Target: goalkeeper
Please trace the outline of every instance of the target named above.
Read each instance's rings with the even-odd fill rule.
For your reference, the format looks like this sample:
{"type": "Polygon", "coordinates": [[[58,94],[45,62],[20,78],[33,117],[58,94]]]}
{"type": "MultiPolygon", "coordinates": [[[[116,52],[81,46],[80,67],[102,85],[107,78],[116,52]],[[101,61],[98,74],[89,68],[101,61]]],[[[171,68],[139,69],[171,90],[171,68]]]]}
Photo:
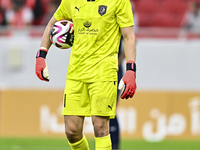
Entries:
{"type": "Polygon", "coordinates": [[[136,77],[136,66],[135,62],[136,56],[136,51],[134,31],[133,26],[134,24],[131,4],[129,0],[62,0],[60,5],[52,17],[47,25],[42,38],[40,50],[38,52],[36,58],[36,73],[39,79],[49,82],[49,78],[47,66],[45,59],[51,44],[49,37],[50,28],[56,21],[63,20],[72,20],[74,25],[74,41],[71,52],[70,60],[67,73],[65,90],[64,90],[62,115],[64,116],[65,126],[65,132],[70,146],[72,150],[89,150],[89,148],[87,140],[83,133],[83,128],[84,118],[91,116],[94,129],[95,143],[95,150],[111,150],[112,148],[109,131],[109,119],[115,117],[116,102],[117,96],[117,82],[118,60],[118,51],[121,35],[122,34],[124,39],[125,53],[127,64],[126,72],[120,83],[119,88],[125,87],[120,98],[125,99],[132,98],[136,89],[135,75],[136,77]]]}

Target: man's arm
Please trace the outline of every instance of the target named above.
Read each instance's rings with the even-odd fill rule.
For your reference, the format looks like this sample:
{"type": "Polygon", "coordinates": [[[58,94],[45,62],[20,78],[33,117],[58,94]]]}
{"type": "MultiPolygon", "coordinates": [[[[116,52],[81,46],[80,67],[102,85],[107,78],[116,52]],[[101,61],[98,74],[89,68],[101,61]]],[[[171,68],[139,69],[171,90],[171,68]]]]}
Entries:
{"type": "Polygon", "coordinates": [[[57,21],[54,16],[53,16],[50,20],[46,27],[44,32],[43,35],[39,51],[37,53],[36,57],[36,61],[35,72],[39,79],[44,80],[42,81],[47,81],[47,82],[49,81],[49,77],[47,64],[45,58],[46,60],[46,56],[51,45],[52,44],[50,40],[50,31],[53,24],[57,21]]]}
{"type": "Polygon", "coordinates": [[[124,40],[124,50],[126,58],[126,61],[131,61],[135,62],[136,58],[136,44],[135,40],[134,29],[132,25],[131,27],[121,28],[121,30],[124,40]]]}
{"type": "Polygon", "coordinates": [[[40,47],[43,47],[47,49],[47,51],[50,47],[52,43],[51,44],[49,33],[50,35],[50,30],[51,28],[55,23],[57,21],[53,15],[52,17],[48,23],[43,34],[43,35],[40,47]]]}
{"type": "Polygon", "coordinates": [[[124,86],[124,89],[121,96],[122,99],[127,98],[125,99],[132,98],[135,93],[137,87],[136,84],[135,80],[136,74],[136,66],[135,62],[136,58],[136,45],[135,40],[134,29],[132,25],[131,27],[121,28],[121,30],[124,40],[124,49],[126,60],[126,72],[122,79],[121,80],[119,84],[119,89],[121,90],[124,86]]]}

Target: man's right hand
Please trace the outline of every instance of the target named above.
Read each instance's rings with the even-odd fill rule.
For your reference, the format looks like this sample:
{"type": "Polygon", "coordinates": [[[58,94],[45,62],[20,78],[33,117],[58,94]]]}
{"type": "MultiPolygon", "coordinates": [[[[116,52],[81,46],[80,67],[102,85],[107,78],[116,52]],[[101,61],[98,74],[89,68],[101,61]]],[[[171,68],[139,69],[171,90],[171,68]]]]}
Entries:
{"type": "Polygon", "coordinates": [[[35,72],[38,78],[44,81],[48,81],[47,82],[49,81],[49,77],[47,64],[45,59],[47,52],[47,50],[40,49],[37,54],[36,59],[36,61],[35,72]]]}

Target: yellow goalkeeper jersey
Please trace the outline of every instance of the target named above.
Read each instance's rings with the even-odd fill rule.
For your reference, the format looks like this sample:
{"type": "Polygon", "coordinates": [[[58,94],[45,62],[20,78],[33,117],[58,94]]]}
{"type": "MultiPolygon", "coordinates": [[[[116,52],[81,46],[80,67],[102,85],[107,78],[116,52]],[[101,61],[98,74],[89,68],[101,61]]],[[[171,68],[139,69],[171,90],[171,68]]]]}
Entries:
{"type": "Polygon", "coordinates": [[[78,80],[84,82],[111,81],[117,81],[118,61],[118,51],[121,35],[120,27],[121,28],[127,27],[135,25],[134,24],[131,4],[129,0],[62,0],[61,4],[53,16],[58,20],[72,20],[74,25],[74,43],[72,47],[71,53],[70,60],[67,73],[67,79],[78,80]]]}

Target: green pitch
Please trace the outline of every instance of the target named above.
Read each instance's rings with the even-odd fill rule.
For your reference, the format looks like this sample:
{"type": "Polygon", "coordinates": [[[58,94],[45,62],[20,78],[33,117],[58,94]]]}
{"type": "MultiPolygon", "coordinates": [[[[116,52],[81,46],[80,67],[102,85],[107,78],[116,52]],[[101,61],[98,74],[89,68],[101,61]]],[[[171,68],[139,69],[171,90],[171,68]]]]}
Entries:
{"type": "MultiPolygon", "coordinates": [[[[70,150],[69,146],[66,140],[67,139],[47,139],[43,138],[39,139],[35,138],[0,138],[0,150],[70,150]]],[[[200,150],[200,141],[170,141],[166,141],[155,143],[151,143],[143,141],[137,140],[122,140],[121,143],[121,150],[200,150]]],[[[94,150],[94,140],[90,139],[91,140],[88,140],[90,146],[90,150],[94,150]]]]}

